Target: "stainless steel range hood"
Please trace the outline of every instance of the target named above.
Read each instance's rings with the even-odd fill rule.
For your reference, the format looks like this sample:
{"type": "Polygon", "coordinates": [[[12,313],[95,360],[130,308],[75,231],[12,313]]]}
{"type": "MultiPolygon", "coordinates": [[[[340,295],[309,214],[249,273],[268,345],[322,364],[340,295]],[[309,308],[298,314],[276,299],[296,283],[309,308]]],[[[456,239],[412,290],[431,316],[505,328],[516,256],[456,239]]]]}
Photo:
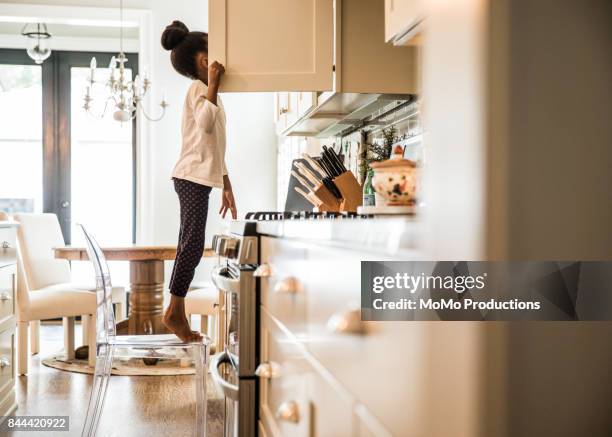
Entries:
{"type": "Polygon", "coordinates": [[[293,136],[306,136],[322,138],[332,137],[352,127],[360,125],[364,120],[382,109],[394,104],[399,104],[413,100],[415,96],[411,94],[338,93],[333,92],[325,92],[318,95],[317,104],[314,108],[285,129],[280,135],[293,136]]]}

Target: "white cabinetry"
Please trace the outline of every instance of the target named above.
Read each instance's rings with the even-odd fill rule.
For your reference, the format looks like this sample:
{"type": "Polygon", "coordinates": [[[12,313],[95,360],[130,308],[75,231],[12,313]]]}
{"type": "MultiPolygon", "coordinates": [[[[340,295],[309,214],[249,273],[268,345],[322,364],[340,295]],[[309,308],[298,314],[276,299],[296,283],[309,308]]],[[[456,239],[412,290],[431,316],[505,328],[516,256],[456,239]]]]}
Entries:
{"type": "Polygon", "coordinates": [[[415,45],[420,43],[420,39],[419,35],[421,24],[425,17],[425,0],[385,0],[385,40],[396,45],[415,45]]]}
{"type": "MultiPolygon", "coordinates": [[[[5,221],[0,217],[0,423],[16,409],[15,387],[15,328],[16,324],[15,311],[16,287],[16,260],[17,256],[16,247],[16,223],[5,221]]],[[[4,216],[1,210],[0,215],[4,216]]]]}
{"type": "Polygon", "coordinates": [[[209,57],[224,64],[226,69],[220,90],[226,92],[300,90],[332,90],[334,12],[332,0],[209,0],[209,57]]]}
{"type": "Polygon", "coordinates": [[[385,0],[271,0],[209,0],[209,58],[225,64],[226,72],[221,85],[222,92],[269,91],[332,91],[346,93],[416,93],[415,71],[416,65],[414,47],[395,47],[385,43],[385,0]]]}

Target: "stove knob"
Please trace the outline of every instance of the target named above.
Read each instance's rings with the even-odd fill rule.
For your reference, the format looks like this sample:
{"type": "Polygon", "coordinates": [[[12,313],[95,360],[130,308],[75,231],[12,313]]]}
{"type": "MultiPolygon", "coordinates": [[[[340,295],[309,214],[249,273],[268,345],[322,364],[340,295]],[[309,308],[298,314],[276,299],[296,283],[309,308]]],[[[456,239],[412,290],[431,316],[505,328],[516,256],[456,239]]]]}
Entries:
{"type": "Polygon", "coordinates": [[[219,236],[217,240],[217,245],[214,251],[219,255],[223,257],[229,258],[233,258],[237,255],[238,249],[238,243],[239,243],[237,239],[226,236],[219,236]]]}
{"type": "Polygon", "coordinates": [[[218,248],[219,241],[222,236],[218,234],[214,234],[212,240],[212,244],[211,244],[213,251],[217,252],[217,246],[218,248]]]}
{"type": "Polygon", "coordinates": [[[224,254],[226,246],[226,237],[222,236],[218,236],[215,243],[215,251],[218,255],[222,256],[226,256],[224,254]]]}
{"type": "Polygon", "coordinates": [[[234,238],[229,238],[227,243],[226,256],[226,257],[231,258],[236,258],[238,254],[239,242],[239,240],[234,238]]]}

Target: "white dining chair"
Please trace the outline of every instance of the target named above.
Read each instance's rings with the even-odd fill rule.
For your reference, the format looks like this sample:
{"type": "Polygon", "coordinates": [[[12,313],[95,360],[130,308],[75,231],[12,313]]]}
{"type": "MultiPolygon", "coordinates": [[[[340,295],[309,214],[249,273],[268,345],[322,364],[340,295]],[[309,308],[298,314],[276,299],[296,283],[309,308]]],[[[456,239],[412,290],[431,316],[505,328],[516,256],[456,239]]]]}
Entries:
{"type": "MultiPolygon", "coordinates": [[[[23,375],[28,373],[28,323],[30,328],[31,340],[31,352],[35,355],[39,350],[39,328],[40,320],[62,318],[64,330],[64,345],[67,359],[74,359],[75,343],[74,334],[75,316],[82,316],[83,344],[88,344],[90,319],[95,312],[95,285],[78,285],[71,282],[71,273],[69,261],[54,258],[53,248],[65,246],[56,214],[44,214],[15,214],[14,219],[21,224],[17,229],[18,245],[18,272],[17,303],[18,335],[18,374],[23,375]]],[[[125,318],[125,288],[116,286],[112,291],[119,302],[116,311],[125,318]]],[[[89,353],[89,365],[95,365],[95,354],[89,353]]]]}
{"type": "Polygon", "coordinates": [[[94,266],[96,278],[96,292],[95,341],[96,345],[93,350],[97,356],[94,376],[89,403],[82,433],[83,437],[95,436],[98,428],[106,392],[111,374],[113,358],[155,358],[162,359],[176,356],[176,354],[190,354],[195,364],[196,413],[195,436],[204,436],[206,429],[206,379],[210,340],[205,335],[200,342],[185,343],[173,335],[117,335],[112,307],[112,289],[110,273],[103,253],[93,236],[80,224],[86,240],[88,256],[94,266]]]}
{"type": "Polygon", "coordinates": [[[222,350],[217,343],[217,332],[219,328],[217,325],[219,307],[218,303],[219,299],[219,292],[211,282],[210,284],[199,284],[197,289],[189,290],[185,298],[185,311],[190,324],[192,323],[192,316],[200,316],[200,332],[211,338],[216,345],[216,350],[222,350]]]}

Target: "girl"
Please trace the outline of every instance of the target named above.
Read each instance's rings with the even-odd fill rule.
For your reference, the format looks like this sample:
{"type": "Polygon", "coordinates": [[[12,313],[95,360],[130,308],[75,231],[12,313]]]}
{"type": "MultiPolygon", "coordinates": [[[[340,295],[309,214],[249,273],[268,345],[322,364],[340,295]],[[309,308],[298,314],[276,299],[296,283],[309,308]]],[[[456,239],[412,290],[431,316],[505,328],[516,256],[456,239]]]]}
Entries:
{"type": "Polygon", "coordinates": [[[175,21],[164,29],[161,39],[162,48],[171,51],[171,63],[178,73],[193,80],[185,99],[182,117],[182,147],[179,159],[172,173],[173,183],[180,202],[180,227],[176,258],[170,282],[171,301],[163,316],[163,323],[184,342],[201,341],[202,337],[199,333],[191,330],[185,314],[184,299],[194,275],[195,269],[202,257],[209,195],[214,186],[222,189],[222,204],[219,212],[224,217],[229,210],[234,220],[238,217],[231,185],[224,159],[226,142],[225,126],[226,122],[223,106],[217,94],[224,66],[216,62],[208,63],[208,34],[201,32],[191,32],[181,21],[175,21]]]}

